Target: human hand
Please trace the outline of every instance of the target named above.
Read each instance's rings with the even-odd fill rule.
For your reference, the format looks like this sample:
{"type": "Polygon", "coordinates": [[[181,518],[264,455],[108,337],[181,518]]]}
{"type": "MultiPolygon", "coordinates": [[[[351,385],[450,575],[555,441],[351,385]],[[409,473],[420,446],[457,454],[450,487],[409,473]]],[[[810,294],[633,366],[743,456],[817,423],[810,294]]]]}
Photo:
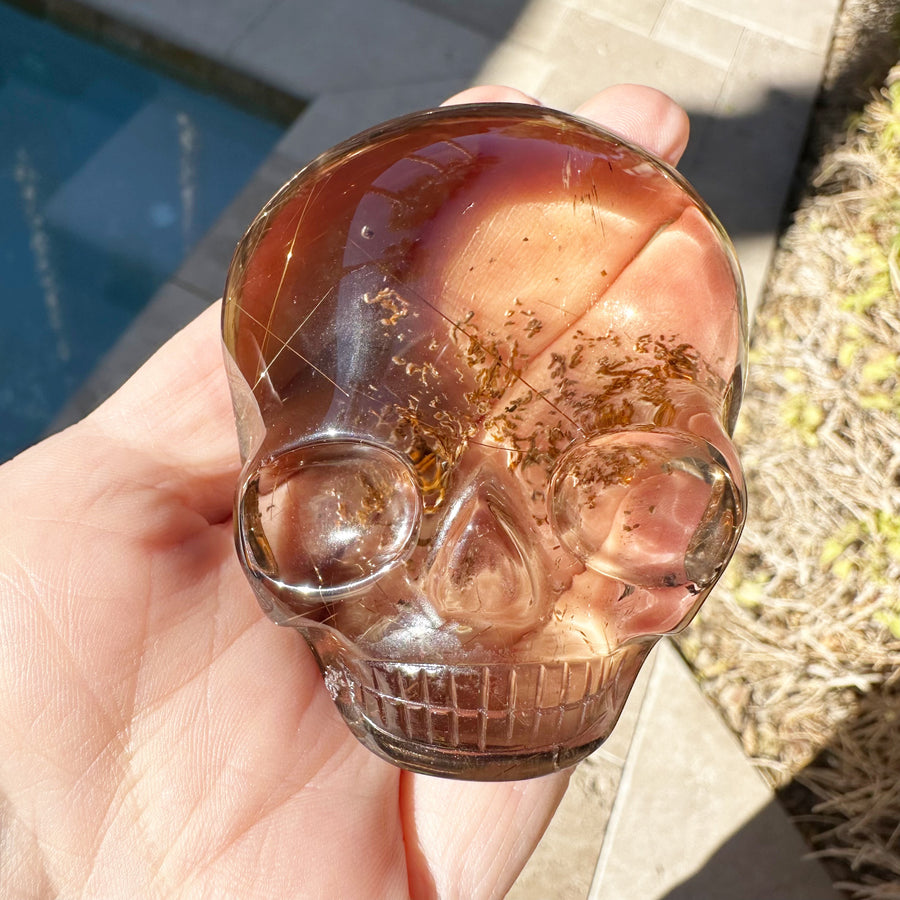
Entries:
{"type": "MultiPolygon", "coordinates": [[[[384,763],[359,745],[342,723],[307,647],[293,630],[276,628],[262,616],[233,551],[231,512],[240,463],[221,352],[217,304],[165,345],[118,393],[92,415],[0,468],[0,878],[5,896],[163,896],[502,897],[531,852],[565,789],[565,774],[519,783],[462,783],[413,775],[384,763]]],[[[627,86],[603,91],[578,111],[675,163],[687,141],[687,117],[669,99],[650,89],[627,86]]],[[[477,88],[449,101],[531,100],[507,89],[477,88]]]]}

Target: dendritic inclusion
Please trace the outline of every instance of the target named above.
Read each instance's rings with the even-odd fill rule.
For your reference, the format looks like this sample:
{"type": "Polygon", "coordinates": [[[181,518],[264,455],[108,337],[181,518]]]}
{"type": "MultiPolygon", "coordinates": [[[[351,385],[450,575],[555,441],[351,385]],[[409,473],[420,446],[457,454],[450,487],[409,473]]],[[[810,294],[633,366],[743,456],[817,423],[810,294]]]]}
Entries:
{"type": "Polygon", "coordinates": [[[238,551],[263,607],[274,620],[300,629],[323,667],[329,689],[355,734],[384,757],[419,770],[479,778],[526,777],[578,760],[609,734],[643,658],[659,635],[685,625],[717,579],[734,548],[744,516],[744,485],[729,436],[740,400],[745,344],[742,287],[731,247],[712,215],[679,176],[641,151],[575,118],[534,107],[507,104],[450,108],[397,120],[330,151],[296,176],[263,210],[240,244],[229,274],[222,322],[244,465],[236,506],[238,551]]]}

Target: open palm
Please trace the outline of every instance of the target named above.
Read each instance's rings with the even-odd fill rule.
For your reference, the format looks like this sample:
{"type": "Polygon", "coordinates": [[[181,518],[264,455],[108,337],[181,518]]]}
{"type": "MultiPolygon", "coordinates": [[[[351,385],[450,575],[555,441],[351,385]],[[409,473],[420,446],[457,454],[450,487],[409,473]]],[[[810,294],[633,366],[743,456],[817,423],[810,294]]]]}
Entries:
{"type": "MultiPolygon", "coordinates": [[[[216,306],[175,337],[113,398],[82,422],[0,468],[0,892],[3,896],[428,897],[501,896],[526,860],[565,789],[565,775],[522,783],[482,784],[446,781],[406,773],[377,759],[352,738],[322,685],[317,666],[296,631],[276,628],[262,615],[234,555],[230,511],[240,464],[220,347],[216,306]]],[[[582,111],[675,162],[686,140],[686,119],[669,100],[647,89],[617,88],[597,96],[582,111]]],[[[484,88],[462,95],[461,100],[524,99],[505,90],[484,88]]]]}

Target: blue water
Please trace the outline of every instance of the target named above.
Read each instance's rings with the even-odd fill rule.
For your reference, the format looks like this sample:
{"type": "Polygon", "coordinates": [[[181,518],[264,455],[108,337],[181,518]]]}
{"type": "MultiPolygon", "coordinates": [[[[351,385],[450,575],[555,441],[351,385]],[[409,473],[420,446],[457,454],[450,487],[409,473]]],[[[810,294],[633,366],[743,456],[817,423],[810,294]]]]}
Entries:
{"type": "Polygon", "coordinates": [[[104,354],[254,172],[281,134],[281,128],[63,31],[50,24],[0,4],[0,317],[0,462],[36,440],[104,354]]]}

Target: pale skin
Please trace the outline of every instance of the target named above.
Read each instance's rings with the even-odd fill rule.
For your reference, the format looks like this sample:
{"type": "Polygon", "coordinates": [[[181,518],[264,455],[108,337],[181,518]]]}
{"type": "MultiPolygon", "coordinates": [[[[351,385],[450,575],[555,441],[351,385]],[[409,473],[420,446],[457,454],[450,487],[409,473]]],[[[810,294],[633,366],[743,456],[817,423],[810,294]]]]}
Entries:
{"type": "MultiPolygon", "coordinates": [[[[376,758],[351,736],[325,690],[318,668],[295,630],[275,627],[261,612],[234,554],[231,513],[240,463],[219,335],[218,304],[167,343],[117,394],[86,419],[0,467],[0,891],[6,897],[265,897],[482,898],[503,896],[530,855],[566,789],[567,773],[525,782],[468,783],[409,774],[376,758]]],[[[595,95],[577,111],[675,164],[687,143],[688,117],[668,97],[645,87],[620,86],[595,95]]],[[[508,88],[480,87],[461,93],[447,102],[536,101],[508,88]]]]}

